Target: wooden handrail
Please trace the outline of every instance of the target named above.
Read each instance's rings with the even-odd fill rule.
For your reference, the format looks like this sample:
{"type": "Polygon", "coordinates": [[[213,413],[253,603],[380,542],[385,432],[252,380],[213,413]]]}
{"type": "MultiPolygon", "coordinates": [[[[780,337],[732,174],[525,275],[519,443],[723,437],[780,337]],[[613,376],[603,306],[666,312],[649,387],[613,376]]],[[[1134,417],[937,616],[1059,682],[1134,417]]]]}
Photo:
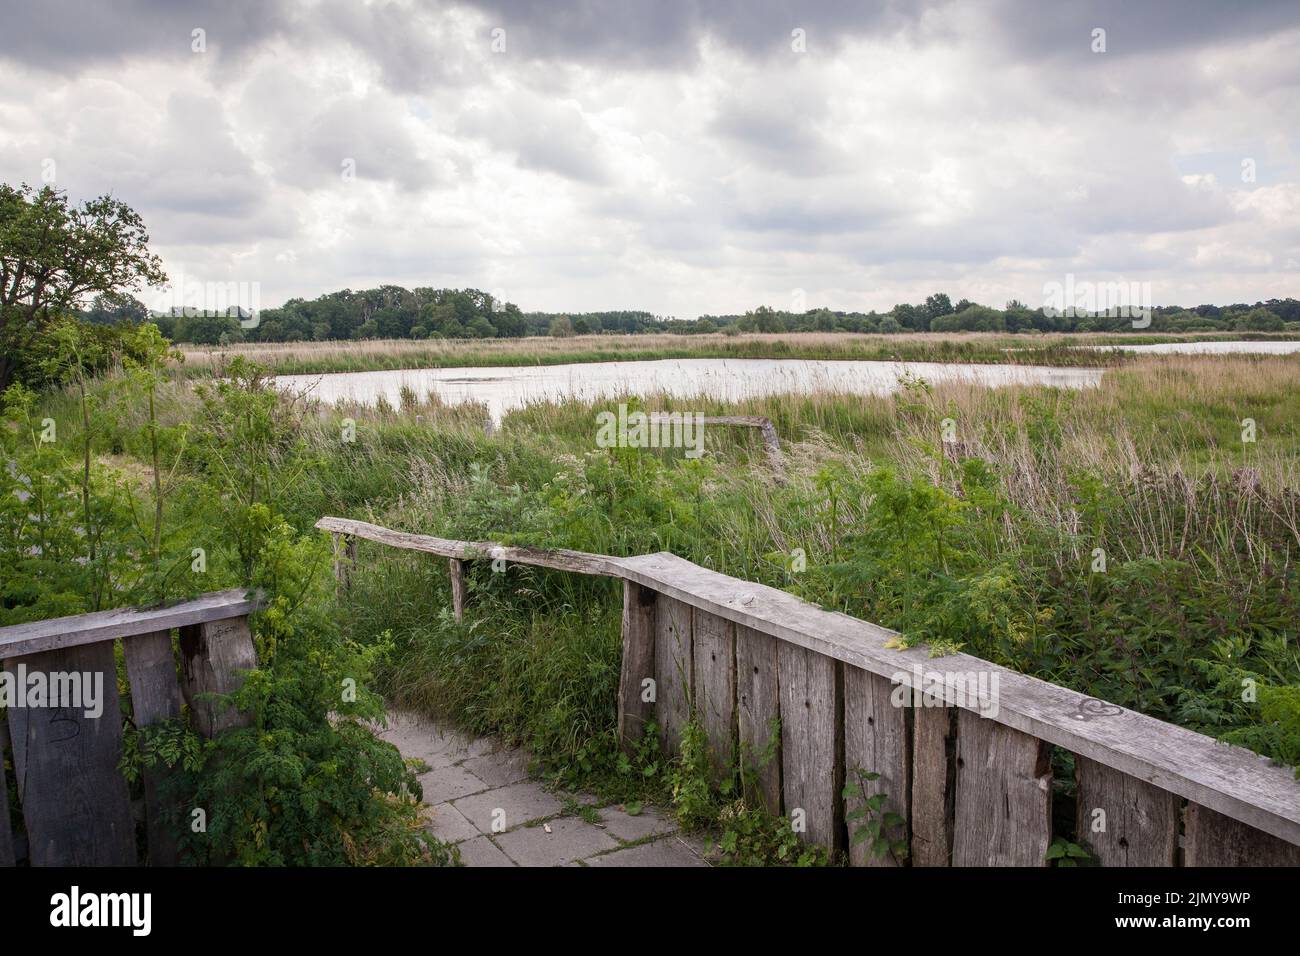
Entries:
{"type": "Polygon", "coordinates": [[[619,558],[563,549],[542,549],[523,546],[511,546],[493,542],[473,542],[395,531],[367,522],[325,516],[316,523],[316,528],[336,534],[355,537],[394,547],[428,553],[459,560],[476,558],[505,560],[509,562],[599,576],[623,577],[619,558]]]}
{"type": "MultiPolygon", "coordinates": [[[[266,604],[261,592],[234,588],[159,607],[122,608],[0,627],[0,654],[7,676],[17,675],[21,703],[7,709],[8,745],[0,731],[0,751],[9,750],[27,837],[25,858],[32,866],[134,865],[140,861],[136,838],[137,819],[121,766],[124,743],[115,640],[121,639],[134,726],[142,728],[183,716],[182,701],[188,704],[190,726],[206,738],[251,722],[252,714],[235,709],[228,698],[258,664],[248,616],[266,604]],[[82,709],[71,699],[40,697],[29,703],[27,680],[38,674],[65,693],[84,695],[84,679],[104,695],[97,710],[82,709]],[[49,707],[57,707],[58,732],[53,734],[49,707]]],[[[159,767],[142,770],[148,862],[173,866],[179,856],[159,788],[159,767]]],[[[0,759],[0,868],[17,863],[3,764],[0,759]]]]}
{"type": "Polygon", "coordinates": [[[619,577],[726,620],[893,681],[922,690],[1036,738],[1067,749],[1294,844],[1300,844],[1300,788],[1293,771],[1251,751],[962,653],[931,659],[927,648],[902,648],[898,632],[805,602],[788,592],[721,574],[667,552],[623,558],[572,551],[509,547],[492,543],[459,541],[393,531],[370,523],[327,517],[316,523],[323,530],[455,559],[492,558],[580,573],[619,577]],[[959,683],[968,674],[982,674],[998,680],[997,708],[958,695],[959,683]]]}
{"type": "Polygon", "coordinates": [[[149,634],[174,628],[248,615],[264,606],[262,595],[245,589],[231,589],[159,607],[120,608],[0,627],[0,659],[91,644],[107,640],[149,634]]]}
{"type": "Polygon", "coordinates": [[[926,692],[939,683],[916,679],[917,674],[941,679],[945,701],[983,713],[994,721],[1086,756],[1291,842],[1300,844],[1300,784],[1292,771],[1244,748],[1223,744],[1210,737],[962,653],[931,658],[927,647],[898,648],[899,632],[810,604],[787,592],[720,574],[667,552],[623,559],[619,562],[628,579],[720,617],[926,692]],[[996,712],[957,698],[957,676],[981,672],[997,679],[999,691],[996,712]]]}

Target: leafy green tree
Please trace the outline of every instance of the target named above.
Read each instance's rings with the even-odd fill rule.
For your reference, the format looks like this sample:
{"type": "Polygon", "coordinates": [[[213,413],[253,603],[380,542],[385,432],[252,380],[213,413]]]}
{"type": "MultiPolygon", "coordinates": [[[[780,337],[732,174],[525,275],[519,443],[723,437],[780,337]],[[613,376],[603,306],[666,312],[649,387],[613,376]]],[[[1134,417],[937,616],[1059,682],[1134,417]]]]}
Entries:
{"type": "Polygon", "coordinates": [[[93,324],[110,324],[121,323],[142,324],[151,320],[148,308],[132,295],[116,294],[95,295],[90,309],[85,313],[85,320],[93,324]]]}
{"type": "Polygon", "coordinates": [[[929,329],[929,319],[925,312],[916,306],[908,304],[897,304],[891,314],[902,330],[925,331],[929,329]]]}
{"type": "Polygon", "coordinates": [[[940,332],[949,331],[1006,331],[1006,320],[1002,313],[986,306],[972,305],[957,313],[938,317],[931,323],[931,330],[940,332]]]}
{"type": "Polygon", "coordinates": [[[499,335],[512,338],[525,336],[527,332],[527,323],[518,306],[512,303],[507,303],[503,308],[492,316],[492,321],[499,335]]]}
{"type": "Polygon", "coordinates": [[[61,314],[77,310],[92,295],[118,295],[138,290],[144,285],[161,285],[168,279],[157,256],[148,251],[149,236],[139,215],[125,203],[106,195],[72,207],[65,193],[48,185],[37,191],[24,184],[18,188],[0,183],[0,391],[12,382],[22,356],[61,314]]]}
{"type": "Polygon", "coordinates": [[[572,337],[575,333],[573,323],[567,316],[559,316],[551,320],[549,330],[549,334],[553,337],[572,337]]]}
{"type": "Polygon", "coordinates": [[[950,314],[955,311],[947,294],[943,293],[937,293],[927,297],[923,310],[928,318],[932,321],[936,318],[950,314]]]}
{"type": "Polygon", "coordinates": [[[819,331],[826,332],[831,332],[835,330],[836,326],[836,316],[828,309],[823,308],[816,311],[813,318],[814,327],[819,331]]]}
{"type": "Polygon", "coordinates": [[[176,317],[174,328],[174,341],[205,345],[214,345],[243,340],[243,331],[237,319],[225,315],[200,313],[192,315],[180,315],[176,317]]]}
{"type": "Polygon", "coordinates": [[[1264,308],[1254,308],[1239,318],[1233,324],[1235,329],[1251,331],[1284,331],[1284,322],[1280,317],[1268,309],[1264,308]]]}
{"type": "Polygon", "coordinates": [[[497,333],[496,328],[485,318],[480,316],[473,319],[469,324],[467,328],[468,333],[473,337],[480,338],[489,338],[496,337],[497,333]]]}

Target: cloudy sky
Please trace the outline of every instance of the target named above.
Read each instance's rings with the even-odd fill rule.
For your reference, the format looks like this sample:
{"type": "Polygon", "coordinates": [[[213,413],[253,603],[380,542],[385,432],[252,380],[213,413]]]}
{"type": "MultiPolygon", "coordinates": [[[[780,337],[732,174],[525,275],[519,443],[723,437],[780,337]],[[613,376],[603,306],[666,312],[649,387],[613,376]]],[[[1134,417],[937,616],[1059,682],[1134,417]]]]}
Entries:
{"type": "Polygon", "coordinates": [[[1300,294],[1300,3],[1116,0],[1061,5],[1028,0],[928,3],[702,0],[392,2],[348,0],[0,0],[0,180],[38,184],[50,178],[77,199],[108,191],[139,209],[174,280],[260,283],[261,304],[382,283],[488,288],[529,310],[643,309],[685,317],[770,305],[882,310],[937,290],[998,306],[1011,297],[1039,305],[1048,281],[1149,281],[1155,304],[1247,301],[1300,294]]]}

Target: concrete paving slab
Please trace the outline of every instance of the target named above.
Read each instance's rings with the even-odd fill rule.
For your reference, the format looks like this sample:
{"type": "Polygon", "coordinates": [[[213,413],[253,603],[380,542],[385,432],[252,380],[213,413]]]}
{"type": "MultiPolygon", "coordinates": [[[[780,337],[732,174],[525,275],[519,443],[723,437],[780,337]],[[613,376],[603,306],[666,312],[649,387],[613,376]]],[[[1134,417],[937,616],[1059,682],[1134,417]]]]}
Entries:
{"type": "Polygon", "coordinates": [[[657,841],[626,848],[610,853],[586,858],[583,862],[590,867],[705,867],[709,866],[691,848],[674,837],[669,836],[657,841]]]}
{"type": "Polygon", "coordinates": [[[428,821],[426,829],[442,842],[457,843],[480,836],[480,832],[452,803],[442,803],[426,808],[425,816],[428,821]]]}
{"type": "Polygon", "coordinates": [[[503,851],[520,866],[560,866],[618,846],[615,840],[599,829],[575,817],[555,819],[548,824],[552,832],[546,832],[543,825],[523,828],[498,835],[497,840],[503,851]]]}
{"type": "Polygon", "coordinates": [[[417,777],[422,786],[424,802],[431,804],[441,803],[488,789],[488,785],[472,773],[457,766],[447,766],[430,771],[417,777]]]}
{"type": "Polygon", "coordinates": [[[515,865],[513,861],[485,836],[480,836],[460,844],[459,848],[462,862],[467,866],[509,867],[515,865]]]}
{"type": "Polygon", "coordinates": [[[493,787],[501,787],[528,780],[529,776],[528,768],[529,756],[524,750],[505,750],[466,759],[460,764],[493,787]]]}
{"type": "Polygon", "coordinates": [[[515,828],[536,820],[559,813],[562,808],[561,800],[534,782],[523,782],[508,786],[495,788],[475,795],[455,800],[455,806],[480,832],[487,834],[515,828]],[[500,819],[499,829],[494,830],[494,824],[500,819]]]}
{"type": "Polygon", "coordinates": [[[469,748],[475,743],[472,739],[435,721],[404,712],[394,712],[389,715],[389,726],[377,734],[380,738],[396,745],[405,757],[422,759],[431,766],[439,766],[462,759],[469,754],[469,748]]]}
{"type": "Polygon", "coordinates": [[[645,807],[640,814],[633,816],[617,806],[600,809],[601,822],[605,824],[606,832],[623,841],[632,842],[651,836],[669,833],[677,829],[677,823],[657,808],[645,807]]]}

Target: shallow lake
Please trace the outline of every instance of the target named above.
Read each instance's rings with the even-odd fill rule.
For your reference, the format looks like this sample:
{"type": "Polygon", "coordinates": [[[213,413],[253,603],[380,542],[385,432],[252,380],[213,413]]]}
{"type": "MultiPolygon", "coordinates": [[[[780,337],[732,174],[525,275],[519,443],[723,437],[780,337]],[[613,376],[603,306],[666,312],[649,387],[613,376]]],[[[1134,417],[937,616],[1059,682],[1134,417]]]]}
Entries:
{"type": "Polygon", "coordinates": [[[602,399],[625,395],[667,394],[679,398],[707,397],[730,401],[776,394],[804,393],[821,390],[852,394],[886,394],[899,387],[899,378],[909,373],[932,383],[963,381],[981,385],[1039,384],[1073,388],[1091,387],[1100,381],[1102,369],[1004,365],[979,365],[909,362],[740,359],[683,359],[534,366],[420,369],[280,376],[275,380],[277,387],[331,403],[341,400],[372,404],[380,397],[398,406],[401,387],[410,387],[421,400],[431,391],[451,404],[467,401],[485,402],[492,420],[499,422],[505,413],[535,402],[602,399]]]}

